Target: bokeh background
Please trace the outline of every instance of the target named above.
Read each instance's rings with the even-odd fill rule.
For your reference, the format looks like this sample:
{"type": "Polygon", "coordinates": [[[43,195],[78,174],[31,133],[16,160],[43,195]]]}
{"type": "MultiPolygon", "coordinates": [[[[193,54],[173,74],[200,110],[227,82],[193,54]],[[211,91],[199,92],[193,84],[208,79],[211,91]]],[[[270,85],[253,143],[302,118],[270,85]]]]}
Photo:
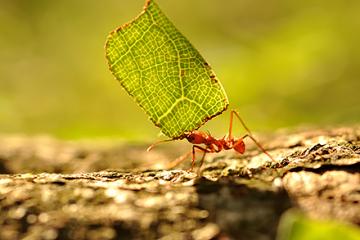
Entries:
{"type": "MultiPolygon", "coordinates": [[[[157,0],[158,4],[165,13],[211,64],[227,92],[232,108],[238,109],[250,128],[256,131],[271,131],[275,129],[311,125],[357,124],[360,119],[360,0],[283,1],[267,0],[181,0],[157,0]]],[[[114,79],[107,67],[104,55],[104,43],[109,32],[139,14],[144,4],[143,0],[90,0],[84,1],[74,0],[51,1],[47,0],[0,0],[0,133],[50,134],[62,138],[112,137],[136,140],[156,140],[159,129],[154,127],[143,112],[114,79]]],[[[224,113],[203,127],[216,134],[226,133],[228,126],[228,114],[224,113]]]]}

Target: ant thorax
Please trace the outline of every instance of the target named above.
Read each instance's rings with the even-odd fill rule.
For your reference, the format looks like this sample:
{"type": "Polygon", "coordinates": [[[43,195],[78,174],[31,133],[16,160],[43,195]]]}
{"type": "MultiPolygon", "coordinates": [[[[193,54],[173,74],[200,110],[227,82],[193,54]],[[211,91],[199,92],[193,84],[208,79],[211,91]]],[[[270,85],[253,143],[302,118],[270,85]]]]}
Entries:
{"type": "MultiPolygon", "coordinates": [[[[213,153],[220,152],[223,150],[228,150],[232,149],[238,153],[242,155],[245,151],[245,145],[244,138],[250,138],[262,152],[266,154],[272,161],[275,161],[271,156],[260,144],[252,135],[250,131],[245,124],[237,112],[233,110],[230,115],[230,125],[228,134],[219,139],[215,138],[209,133],[196,130],[189,132],[185,132],[183,136],[185,138],[192,144],[192,151],[185,154],[176,160],[177,163],[180,162],[190,155],[192,156],[192,165],[191,170],[195,165],[195,156],[196,152],[202,152],[203,154],[201,160],[200,166],[203,164],[205,155],[208,153],[213,153]],[[232,134],[232,125],[234,116],[238,119],[247,132],[243,137],[238,138],[234,138],[232,134]],[[206,146],[200,146],[201,144],[206,146]]],[[[175,139],[168,139],[156,143],[152,145],[148,148],[148,151],[152,149],[154,145],[164,142],[172,141],[175,139]]]]}
{"type": "Polygon", "coordinates": [[[236,140],[237,139],[231,138],[223,137],[225,138],[223,138],[219,140],[221,143],[224,149],[227,150],[232,149],[235,144],[236,140]]]}

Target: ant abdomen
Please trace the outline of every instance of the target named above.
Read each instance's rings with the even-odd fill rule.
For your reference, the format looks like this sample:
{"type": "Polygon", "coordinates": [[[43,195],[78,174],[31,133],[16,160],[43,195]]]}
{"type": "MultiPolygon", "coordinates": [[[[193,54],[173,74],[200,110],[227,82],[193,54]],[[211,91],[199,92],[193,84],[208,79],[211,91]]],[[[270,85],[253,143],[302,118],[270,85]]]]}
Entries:
{"type": "Polygon", "coordinates": [[[195,144],[202,144],[204,143],[207,136],[208,135],[204,133],[199,131],[193,131],[189,133],[186,137],[186,138],[190,143],[195,144]]]}

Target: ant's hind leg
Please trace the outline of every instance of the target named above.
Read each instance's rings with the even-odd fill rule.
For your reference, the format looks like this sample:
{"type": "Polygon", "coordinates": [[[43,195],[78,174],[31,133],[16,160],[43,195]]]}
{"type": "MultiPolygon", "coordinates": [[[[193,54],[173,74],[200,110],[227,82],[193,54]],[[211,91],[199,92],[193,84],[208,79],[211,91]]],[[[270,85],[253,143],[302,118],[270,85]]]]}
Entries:
{"type": "Polygon", "coordinates": [[[164,140],[161,140],[154,143],[149,146],[146,151],[148,152],[152,150],[155,146],[160,144],[162,143],[174,141],[174,139],[168,139],[164,140]]]}
{"type": "Polygon", "coordinates": [[[197,175],[200,176],[201,170],[202,165],[203,165],[206,153],[209,152],[206,148],[205,150],[207,151],[203,151],[203,153],[199,166],[197,171],[197,175]]]}
{"type": "Polygon", "coordinates": [[[195,159],[196,161],[195,154],[195,145],[193,145],[192,150],[192,160],[190,169],[187,171],[192,171],[194,169],[195,165],[195,159]]]}
{"type": "Polygon", "coordinates": [[[192,155],[192,165],[190,169],[189,169],[191,172],[195,165],[195,150],[196,150],[200,151],[205,153],[203,148],[196,146],[197,149],[194,149],[194,146],[193,149],[193,150],[186,153],[182,155],[174,160],[170,162],[166,165],[166,169],[171,169],[177,166],[183,162],[185,160],[191,155],[192,155]]]}
{"type": "Polygon", "coordinates": [[[166,169],[171,169],[177,166],[183,162],[187,158],[192,154],[192,151],[188,151],[190,152],[186,153],[172,161],[167,164],[166,169]]]}

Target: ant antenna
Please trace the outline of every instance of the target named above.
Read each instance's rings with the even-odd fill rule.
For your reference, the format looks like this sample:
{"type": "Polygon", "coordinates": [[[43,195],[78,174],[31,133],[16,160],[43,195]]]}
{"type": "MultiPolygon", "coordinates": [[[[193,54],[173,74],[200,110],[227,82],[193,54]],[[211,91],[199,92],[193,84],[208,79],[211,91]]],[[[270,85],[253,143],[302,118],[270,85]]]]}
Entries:
{"type": "Polygon", "coordinates": [[[230,122],[229,135],[229,139],[231,139],[232,135],[232,131],[233,117],[234,115],[237,117],[241,124],[248,133],[243,138],[249,137],[257,146],[260,150],[264,153],[274,162],[276,162],[274,159],[262,146],[253,136],[250,130],[246,125],[245,123],[242,119],[237,111],[233,110],[231,111],[230,122]]]}
{"type": "Polygon", "coordinates": [[[152,150],[152,147],[153,149],[156,145],[166,142],[174,141],[174,139],[165,139],[167,140],[162,140],[154,143],[148,147],[146,151],[148,152],[152,150]]]}
{"type": "Polygon", "coordinates": [[[243,135],[243,139],[247,137],[248,137],[256,144],[259,149],[261,149],[261,151],[267,155],[273,162],[276,162],[273,158],[262,146],[252,135],[248,134],[247,133],[244,137],[243,135]]]}
{"type": "Polygon", "coordinates": [[[237,111],[233,110],[232,110],[230,114],[231,114],[230,117],[229,135],[229,138],[232,138],[232,134],[233,120],[233,116],[235,115],[238,119],[243,127],[249,134],[250,135],[252,136],[252,134],[250,130],[246,125],[244,121],[242,119],[237,111]]]}

